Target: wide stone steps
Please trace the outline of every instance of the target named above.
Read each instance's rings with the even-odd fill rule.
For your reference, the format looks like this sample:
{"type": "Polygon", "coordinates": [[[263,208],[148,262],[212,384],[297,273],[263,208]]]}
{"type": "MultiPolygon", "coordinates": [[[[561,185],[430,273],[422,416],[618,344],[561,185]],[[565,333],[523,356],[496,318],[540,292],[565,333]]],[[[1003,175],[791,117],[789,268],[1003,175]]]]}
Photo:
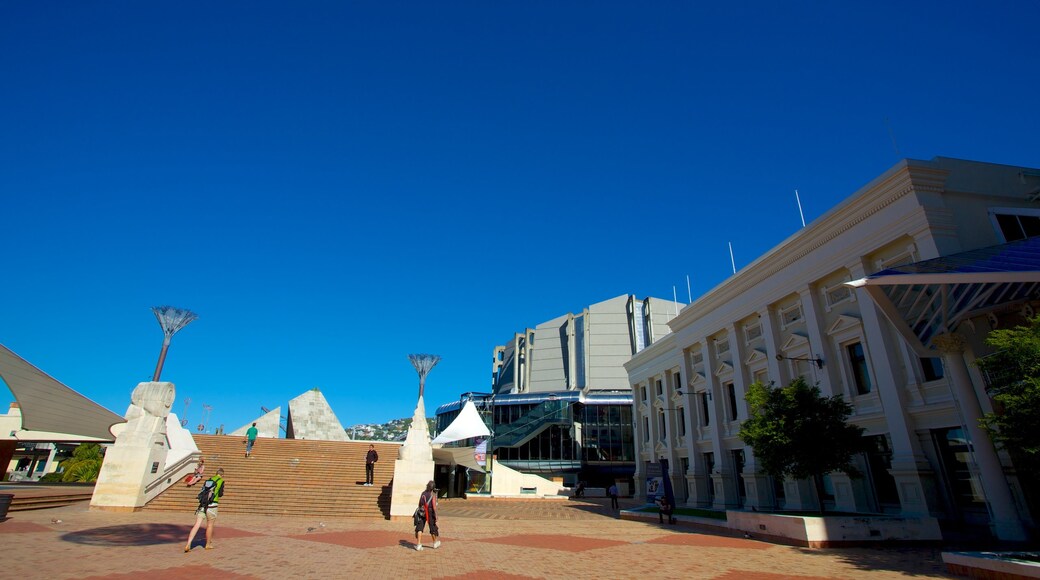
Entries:
{"type": "Polygon", "coordinates": [[[79,502],[90,501],[93,490],[93,485],[57,486],[40,486],[37,490],[27,484],[11,491],[15,494],[8,509],[12,512],[28,510],[43,509],[66,506],[79,502]]]}
{"type": "MultiPolygon", "coordinates": [[[[362,441],[340,442],[259,438],[250,458],[244,458],[245,438],[238,436],[194,435],[195,441],[206,460],[205,478],[212,476],[218,467],[224,468],[227,492],[220,502],[220,513],[294,516],[380,518],[389,518],[390,490],[388,485],[393,476],[393,466],[400,446],[396,444],[362,441]],[[364,462],[370,444],[374,444],[380,458],[375,467],[375,486],[363,486],[365,475],[364,462]]],[[[182,482],[177,482],[145,506],[145,510],[192,512],[197,506],[197,497],[201,483],[188,487],[182,482]]]]}

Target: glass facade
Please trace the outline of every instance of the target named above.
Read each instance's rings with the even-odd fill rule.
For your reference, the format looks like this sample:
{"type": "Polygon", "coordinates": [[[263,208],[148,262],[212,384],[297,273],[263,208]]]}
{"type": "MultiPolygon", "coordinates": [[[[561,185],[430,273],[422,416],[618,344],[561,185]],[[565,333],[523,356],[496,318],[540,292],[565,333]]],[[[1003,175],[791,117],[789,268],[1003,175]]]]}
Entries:
{"type": "MultiPolygon", "coordinates": [[[[489,398],[483,404],[486,421],[490,423],[494,436],[491,440],[493,452],[503,464],[517,470],[549,477],[560,476],[567,482],[585,480],[592,487],[607,487],[617,478],[631,477],[635,470],[635,440],[631,395],[609,397],[609,403],[578,399],[577,394],[547,394],[543,397],[525,395],[523,402],[500,396],[492,405],[489,398]]],[[[444,431],[458,415],[458,409],[450,405],[439,410],[437,417],[437,431],[444,431]]],[[[459,446],[474,445],[473,441],[459,442],[459,446]]]]}

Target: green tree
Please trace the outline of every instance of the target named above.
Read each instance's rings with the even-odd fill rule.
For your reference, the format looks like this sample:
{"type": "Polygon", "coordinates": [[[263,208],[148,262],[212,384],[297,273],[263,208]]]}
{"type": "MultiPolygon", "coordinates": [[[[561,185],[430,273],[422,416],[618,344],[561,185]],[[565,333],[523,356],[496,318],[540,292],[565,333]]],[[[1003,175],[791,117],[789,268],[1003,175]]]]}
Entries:
{"type": "Polygon", "coordinates": [[[994,403],[995,411],[984,415],[980,422],[996,444],[1009,452],[1014,460],[1018,469],[1034,478],[1040,476],[1040,315],[1028,321],[1028,325],[995,330],[987,336],[986,343],[998,350],[994,354],[978,360],[977,365],[987,376],[987,391],[994,403]]]}
{"type": "Polygon", "coordinates": [[[822,477],[831,471],[841,471],[856,478],[861,474],[852,463],[854,456],[868,449],[869,441],[863,438],[863,428],[847,422],[854,408],[840,396],[824,397],[818,387],[809,384],[800,376],[785,387],[775,388],[758,382],[751,384],[745,397],[750,407],[749,419],[742,424],[739,435],[742,440],[753,449],[757,461],[763,472],[777,478],[789,477],[813,480],[821,514],[824,510],[822,477]]]}
{"type": "Polygon", "coordinates": [[[59,466],[63,474],[62,482],[95,482],[100,472],[104,456],[100,445],[93,443],[86,443],[78,445],[70,457],[60,462],[59,466]]]}

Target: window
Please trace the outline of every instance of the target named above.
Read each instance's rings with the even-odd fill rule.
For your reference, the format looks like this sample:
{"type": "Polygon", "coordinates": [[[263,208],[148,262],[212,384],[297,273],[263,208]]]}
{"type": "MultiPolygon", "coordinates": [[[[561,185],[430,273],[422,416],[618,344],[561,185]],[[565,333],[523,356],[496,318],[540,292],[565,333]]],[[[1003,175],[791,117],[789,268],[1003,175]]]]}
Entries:
{"type": "Polygon", "coordinates": [[[730,420],[735,422],[738,418],[738,413],[737,400],[734,383],[730,382],[725,385],[729,402],[730,420]]]}
{"type": "Polygon", "coordinates": [[[647,389],[645,385],[641,387],[641,397],[643,401],[647,401],[647,389]]]}
{"type": "Polygon", "coordinates": [[[659,412],[659,424],[660,430],[659,435],[659,439],[664,440],[666,437],[666,419],[664,411],[659,412]]]}
{"type": "Polygon", "coordinates": [[[678,391],[682,388],[681,377],[681,373],[677,372],[673,375],[674,377],[674,388],[677,392],[678,391]]]}
{"type": "Polygon", "coordinates": [[[745,465],[745,454],[743,449],[738,449],[736,450],[732,450],[732,454],[738,490],[738,494],[740,499],[740,505],[743,506],[746,500],[746,485],[743,474],[743,470],[745,465]]]}
{"type": "Polygon", "coordinates": [[[708,394],[705,392],[701,392],[699,397],[701,401],[702,411],[702,425],[705,427],[710,426],[709,404],[708,394]]]}
{"type": "Polygon", "coordinates": [[[1036,215],[1024,215],[1013,210],[992,210],[990,213],[1005,241],[1009,242],[1024,239],[1035,236],[1040,235],[1040,216],[1036,215]]]}
{"type": "Polygon", "coordinates": [[[753,382],[757,382],[765,385],[769,385],[768,373],[768,369],[760,369],[753,372],[753,382]]]}
{"type": "Polygon", "coordinates": [[[857,342],[846,346],[848,357],[856,388],[856,393],[861,395],[872,392],[872,384],[863,348],[861,343],[857,342]]]}
{"type": "Polygon", "coordinates": [[[686,433],[686,426],[685,411],[683,407],[679,407],[677,410],[679,436],[685,437],[686,433]]]}
{"type": "Polygon", "coordinates": [[[892,455],[891,447],[887,435],[878,435],[865,437],[872,443],[866,454],[867,474],[872,484],[878,505],[899,506],[899,498],[895,478],[890,474],[892,455]]]}
{"type": "Polygon", "coordinates": [[[713,501],[715,494],[714,478],[712,476],[715,467],[714,454],[710,452],[703,454],[707,476],[707,484],[709,501],[713,501]]]}
{"type": "Polygon", "coordinates": [[[746,344],[749,344],[762,336],[762,328],[761,323],[754,323],[745,325],[745,336],[746,344]]]}
{"type": "Polygon", "coordinates": [[[984,505],[984,496],[976,479],[972,474],[969,466],[971,449],[963,429],[959,428],[934,429],[932,433],[938,453],[944,475],[955,504],[963,508],[972,508],[984,505]]]}
{"type": "Polygon", "coordinates": [[[657,395],[662,397],[663,393],[663,383],[661,379],[657,379],[656,382],[657,395]]]}
{"type": "Polygon", "coordinates": [[[650,439],[649,430],[650,430],[649,423],[649,418],[644,416],[644,424],[643,428],[644,436],[644,441],[648,443],[650,439]]]}
{"type": "Polygon", "coordinates": [[[941,358],[935,357],[929,357],[927,358],[921,358],[920,360],[924,378],[925,381],[933,381],[938,380],[944,377],[944,371],[941,358]]]}
{"type": "Polygon", "coordinates": [[[686,476],[689,474],[689,457],[680,457],[680,464],[683,476],[682,480],[683,486],[684,499],[688,499],[690,494],[689,493],[689,482],[686,476]]]}
{"type": "Polygon", "coordinates": [[[724,354],[728,352],[730,348],[729,341],[728,339],[717,339],[715,342],[716,352],[720,355],[724,354]]]}
{"type": "Polygon", "coordinates": [[[781,327],[786,328],[802,320],[803,318],[802,305],[797,303],[793,305],[783,309],[780,312],[781,327]]]}

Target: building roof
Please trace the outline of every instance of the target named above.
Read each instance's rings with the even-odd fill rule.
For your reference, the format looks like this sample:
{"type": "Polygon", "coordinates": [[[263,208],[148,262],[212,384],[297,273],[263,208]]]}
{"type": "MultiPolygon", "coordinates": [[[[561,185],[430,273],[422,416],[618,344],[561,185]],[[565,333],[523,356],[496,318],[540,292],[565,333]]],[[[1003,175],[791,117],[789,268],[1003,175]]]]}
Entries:
{"type": "Polygon", "coordinates": [[[113,425],[125,422],[124,418],[93,402],[40,370],[4,346],[0,344],[0,377],[7,384],[19,405],[21,414],[22,429],[27,430],[71,435],[105,441],[115,441],[110,429],[113,425]]]}
{"type": "Polygon", "coordinates": [[[924,356],[934,356],[931,342],[936,336],[954,331],[963,320],[1000,305],[1040,298],[1040,236],[1027,239],[932,259],[887,269],[848,284],[864,288],[879,307],[918,353],[924,356]]]}

